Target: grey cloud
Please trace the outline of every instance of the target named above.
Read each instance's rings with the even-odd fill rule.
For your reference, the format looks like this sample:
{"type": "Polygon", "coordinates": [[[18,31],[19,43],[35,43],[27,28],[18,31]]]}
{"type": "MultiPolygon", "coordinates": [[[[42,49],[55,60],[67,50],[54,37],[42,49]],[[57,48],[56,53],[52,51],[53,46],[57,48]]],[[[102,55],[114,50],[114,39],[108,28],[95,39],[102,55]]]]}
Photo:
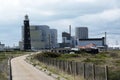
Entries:
{"type": "MultiPolygon", "coordinates": [[[[44,3],[40,0],[33,1],[27,0],[17,0],[18,2],[18,4],[13,6],[11,6],[11,4],[7,6],[1,6],[0,4],[0,14],[1,12],[0,19],[1,23],[0,24],[0,32],[2,32],[2,35],[6,34],[6,32],[10,33],[7,37],[0,36],[3,40],[10,36],[12,36],[12,40],[10,39],[9,39],[5,41],[8,45],[9,44],[8,41],[11,40],[11,42],[15,40],[18,41],[20,40],[21,33],[21,27],[23,24],[24,15],[27,14],[29,15],[30,20],[30,24],[48,24],[51,28],[55,28],[58,29],[59,40],[60,42],[61,36],[61,32],[64,31],[68,31],[68,25],[72,24],[72,34],[74,34],[74,30],[76,26],[87,26],[89,29],[90,33],[95,34],[99,34],[99,33],[107,31],[108,32],[118,32],[120,24],[120,18],[118,14],[118,18],[112,19],[110,19],[110,21],[103,19],[102,20],[100,16],[95,16],[96,14],[100,14],[108,10],[120,9],[120,0],[95,0],[92,2],[78,2],[75,0],[55,0],[55,3],[54,0],[48,0],[45,2],[44,3]],[[13,33],[8,32],[11,31],[12,31],[13,29],[13,33]],[[52,15],[51,13],[52,11],[53,13],[52,15]],[[2,7],[2,11],[1,9],[2,7]],[[45,11],[45,15],[44,13],[45,11]],[[50,2],[47,2],[48,1],[50,2]],[[50,13],[50,16],[49,14],[50,13]]],[[[108,15],[110,15],[109,13],[108,15]]],[[[106,17],[105,15],[104,17],[106,17]]]]}

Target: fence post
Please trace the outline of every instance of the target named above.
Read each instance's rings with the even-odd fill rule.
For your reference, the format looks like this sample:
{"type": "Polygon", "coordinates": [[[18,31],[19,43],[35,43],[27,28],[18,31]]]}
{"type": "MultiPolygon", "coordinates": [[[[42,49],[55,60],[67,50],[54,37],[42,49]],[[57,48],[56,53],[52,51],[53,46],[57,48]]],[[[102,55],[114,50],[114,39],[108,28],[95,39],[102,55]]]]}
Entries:
{"type": "Polygon", "coordinates": [[[74,65],[74,80],[76,80],[77,70],[77,62],[74,62],[73,67],[74,65]]]}
{"type": "Polygon", "coordinates": [[[92,64],[93,70],[93,80],[95,80],[95,66],[96,65],[92,64]]]}
{"type": "Polygon", "coordinates": [[[84,80],[86,78],[85,74],[86,72],[85,67],[85,63],[83,63],[83,72],[84,80]]]}
{"type": "Polygon", "coordinates": [[[11,59],[10,57],[8,61],[9,71],[9,80],[12,80],[12,70],[11,63],[11,59]]]}
{"type": "Polygon", "coordinates": [[[77,75],[77,62],[75,62],[75,75],[77,75]]]}
{"type": "Polygon", "coordinates": [[[108,66],[105,66],[105,80],[108,80],[108,66]]]}
{"type": "Polygon", "coordinates": [[[76,75],[78,75],[78,62],[76,62],[76,75]]]}
{"type": "Polygon", "coordinates": [[[70,74],[72,74],[72,62],[70,60],[69,64],[70,74]]]}

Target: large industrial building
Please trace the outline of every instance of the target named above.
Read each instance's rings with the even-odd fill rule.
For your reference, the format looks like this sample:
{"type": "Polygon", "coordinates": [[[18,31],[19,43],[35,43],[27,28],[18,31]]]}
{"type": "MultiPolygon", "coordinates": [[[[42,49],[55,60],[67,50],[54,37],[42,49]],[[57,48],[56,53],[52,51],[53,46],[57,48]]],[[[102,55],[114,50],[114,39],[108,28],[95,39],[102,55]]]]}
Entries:
{"type": "Polygon", "coordinates": [[[86,27],[76,27],[75,30],[75,37],[78,39],[88,39],[88,28],[86,27]]]}
{"type": "Polygon", "coordinates": [[[65,32],[63,32],[62,35],[62,43],[71,43],[71,37],[69,33],[65,32]]]}
{"type": "Polygon", "coordinates": [[[31,41],[31,45],[32,49],[38,50],[43,49],[49,48],[49,33],[50,35],[49,30],[49,26],[45,25],[31,25],[30,28],[31,41]]]}
{"type": "Polygon", "coordinates": [[[71,47],[71,38],[70,34],[66,32],[62,32],[62,43],[59,43],[59,47],[62,48],[67,47],[71,47]]]}
{"type": "Polygon", "coordinates": [[[50,29],[50,48],[57,48],[58,47],[57,44],[58,44],[57,39],[57,30],[55,29],[50,29]]]}
{"type": "Polygon", "coordinates": [[[57,30],[55,29],[50,29],[49,26],[45,25],[31,25],[30,28],[31,42],[32,49],[38,50],[43,49],[56,48],[57,42],[57,30]]]}

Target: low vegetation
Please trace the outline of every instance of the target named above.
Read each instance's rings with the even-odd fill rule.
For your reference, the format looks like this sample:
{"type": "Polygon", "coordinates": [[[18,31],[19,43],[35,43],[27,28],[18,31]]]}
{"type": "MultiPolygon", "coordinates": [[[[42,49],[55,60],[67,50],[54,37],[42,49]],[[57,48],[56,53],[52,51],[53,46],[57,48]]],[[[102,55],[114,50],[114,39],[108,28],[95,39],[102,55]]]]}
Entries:
{"type": "Polygon", "coordinates": [[[51,58],[55,58],[60,57],[60,54],[56,53],[49,52],[45,52],[37,55],[39,56],[51,58]]]}
{"type": "MultiPolygon", "coordinates": [[[[49,66],[41,62],[39,62],[35,57],[37,56],[35,55],[33,55],[28,57],[27,57],[26,61],[27,61],[31,64],[34,66],[35,64],[35,68],[36,67],[40,66],[39,67],[38,69],[45,72],[48,71],[49,71],[48,75],[50,76],[54,74],[58,75],[57,77],[56,75],[56,80],[72,80],[76,80],[74,76],[73,75],[69,75],[65,73],[61,70],[60,70],[55,67],[49,65],[49,66]],[[35,56],[34,58],[33,56],[34,56],[35,56]],[[30,61],[31,62],[29,62],[29,61],[30,61]],[[63,79],[63,78],[64,78],[65,79],[63,79]]],[[[83,79],[76,79],[79,80],[85,80],[83,79]]],[[[39,53],[38,55],[40,55],[39,53]]],[[[77,77],[76,76],[76,78],[77,78],[77,77]]]]}
{"type": "Polygon", "coordinates": [[[109,75],[109,79],[110,78],[109,80],[118,80],[120,79],[120,51],[109,51],[107,52],[101,52],[97,54],[82,53],[78,54],[67,54],[53,53],[48,53],[50,52],[46,53],[48,52],[45,53],[37,54],[35,57],[39,58],[41,56],[51,58],[62,60],[72,61],[79,62],[91,63],[101,66],[105,66],[106,64],[109,68],[108,69],[109,73],[108,71],[109,75]]]}

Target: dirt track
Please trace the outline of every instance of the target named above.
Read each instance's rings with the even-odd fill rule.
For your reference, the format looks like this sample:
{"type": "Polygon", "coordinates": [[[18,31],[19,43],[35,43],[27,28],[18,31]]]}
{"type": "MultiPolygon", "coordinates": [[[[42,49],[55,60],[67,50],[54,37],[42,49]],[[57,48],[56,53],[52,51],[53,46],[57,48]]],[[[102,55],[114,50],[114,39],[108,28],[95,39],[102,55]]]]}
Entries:
{"type": "Polygon", "coordinates": [[[23,60],[27,57],[25,56],[19,56],[21,57],[14,58],[11,60],[12,72],[12,76],[13,80],[56,80],[50,76],[49,76],[43,72],[39,70],[36,69],[36,68],[29,64],[25,61],[23,60]]]}

